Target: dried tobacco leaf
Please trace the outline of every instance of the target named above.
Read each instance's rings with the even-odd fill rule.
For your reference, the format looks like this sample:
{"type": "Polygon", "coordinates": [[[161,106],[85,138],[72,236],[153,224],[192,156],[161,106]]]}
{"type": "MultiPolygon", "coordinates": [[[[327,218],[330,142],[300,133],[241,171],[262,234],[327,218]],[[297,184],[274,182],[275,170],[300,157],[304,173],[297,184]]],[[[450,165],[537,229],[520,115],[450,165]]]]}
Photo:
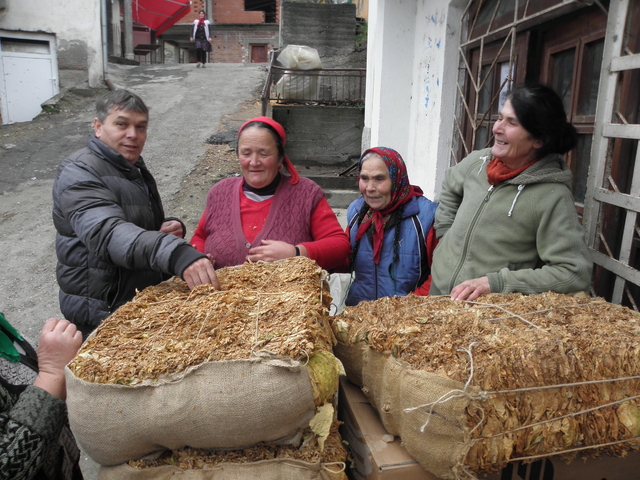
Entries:
{"type": "Polygon", "coordinates": [[[210,468],[222,463],[246,463],[281,458],[288,458],[305,461],[311,463],[346,463],[347,453],[338,430],[340,422],[334,421],[322,449],[317,443],[315,434],[309,430],[305,436],[308,440],[299,448],[289,445],[281,445],[261,444],[251,448],[240,450],[219,450],[213,451],[189,448],[165,452],[157,460],[143,460],[130,461],[129,465],[137,469],[145,469],[168,465],[172,465],[185,470],[210,468]]]}
{"type": "Polygon", "coordinates": [[[330,352],[335,341],[327,319],[328,307],[331,301],[324,272],[313,261],[303,256],[276,262],[244,264],[238,267],[223,268],[217,271],[221,289],[216,291],[211,285],[202,285],[190,291],[185,282],[175,278],[156,286],[148,287],[104,321],[85,343],[69,367],[76,376],[89,382],[131,385],[173,374],[204,362],[250,358],[254,352],[263,351],[300,360],[305,363],[318,351],[330,352]]]}
{"type": "Polygon", "coordinates": [[[334,333],[341,342],[347,344],[364,343],[378,352],[390,354],[414,368],[475,386],[488,393],[488,400],[471,402],[467,410],[467,429],[470,435],[471,446],[464,463],[478,473],[495,471],[514,458],[564,453],[568,461],[578,455],[593,456],[604,453],[619,456],[640,448],[637,437],[640,433],[640,380],[634,377],[640,376],[640,318],[637,313],[599,298],[546,293],[541,295],[491,294],[481,297],[475,302],[454,301],[447,297],[391,297],[346,308],[341,315],[332,318],[334,333]],[[473,376],[471,380],[471,356],[473,360],[473,376]]]}

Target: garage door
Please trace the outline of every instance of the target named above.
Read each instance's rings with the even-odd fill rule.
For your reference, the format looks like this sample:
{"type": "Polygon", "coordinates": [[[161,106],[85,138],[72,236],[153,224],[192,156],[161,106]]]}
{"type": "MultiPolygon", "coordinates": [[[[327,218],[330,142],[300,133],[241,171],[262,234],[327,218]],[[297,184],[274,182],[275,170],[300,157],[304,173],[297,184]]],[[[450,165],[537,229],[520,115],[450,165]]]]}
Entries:
{"type": "Polygon", "coordinates": [[[18,38],[10,36],[5,36],[0,33],[0,65],[2,116],[2,124],[30,121],[41,112],[41,104],[52,97],[59,93],[57,77],[57,66],[53,38],[18,38]]]}

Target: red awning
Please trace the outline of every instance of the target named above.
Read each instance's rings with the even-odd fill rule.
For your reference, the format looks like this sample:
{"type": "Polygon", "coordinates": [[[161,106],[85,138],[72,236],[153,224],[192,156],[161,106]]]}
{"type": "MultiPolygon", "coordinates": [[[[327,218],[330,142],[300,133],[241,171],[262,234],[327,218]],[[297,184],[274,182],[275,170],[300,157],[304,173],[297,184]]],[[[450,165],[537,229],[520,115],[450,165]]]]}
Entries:
{"type": "Polygon", "coordinates": [[[132,16],[133,20],[149,27],[154,30],[156,35],[160,35],[191,11],[191,4],[190,0],[132,0],[132,16]]]}

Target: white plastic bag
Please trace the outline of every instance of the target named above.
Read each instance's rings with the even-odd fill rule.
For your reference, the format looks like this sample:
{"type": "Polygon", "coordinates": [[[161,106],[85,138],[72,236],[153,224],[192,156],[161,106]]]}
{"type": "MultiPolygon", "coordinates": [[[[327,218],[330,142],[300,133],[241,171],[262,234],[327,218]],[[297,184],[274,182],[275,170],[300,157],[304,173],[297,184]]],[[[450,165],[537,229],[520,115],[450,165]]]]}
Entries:
{"type": "Polygon", "coordinates": [[[292,72],[291,70],[305,70],[322,69],[322,64],[317,50],[307,46],[289,45],[282,50],[277,59],[284,67],[290,70],[286,70],[282,77],[277,83],[275,87],[278,98],[282,100],[291,100],[314,101],[318,99],[319,95],[319,88],[318,75],[313,74],[305,75],[298,72],[292,72]]]}
{"type": "Polygon", "coordinates": [[[282,50],[277,59],[282,65],[284,67],[288,69],[298,69],[302,70],[319,69],[323,67],[317,50],[307,46],[289,45],[282,50]]]}

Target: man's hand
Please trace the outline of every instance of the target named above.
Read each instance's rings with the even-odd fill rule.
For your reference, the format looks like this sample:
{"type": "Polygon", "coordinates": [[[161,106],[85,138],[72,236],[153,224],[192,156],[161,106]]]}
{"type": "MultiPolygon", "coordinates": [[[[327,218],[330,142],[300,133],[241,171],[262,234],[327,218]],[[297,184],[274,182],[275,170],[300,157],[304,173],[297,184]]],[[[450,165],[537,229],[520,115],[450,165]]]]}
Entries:
{"type": "MultiPolygon", "coordinates": [[[[282,241],[268,240],[262,240],[261,246],[250,249],[248,253],[247,259],[252,262],[262,261],[269,262],[283,259],[293,257],[296,255],[295,246],[282,241]]],[[[303,245],[299,246],[301,256],[306,256],[309,254],[303,245]]]]}
{"type": "Polygon", "coordinates": [[[176,236],[183,239],[184,233],[182,225],[179,221],[174,220],[170,220],[163,223],[159,231],[163,233],[171,234],[176,236]]]}
{"type": "Polygon", "coordinates": [[[489,280],[487,276],[482,277],[465,281],[453,288],[450,295],[451,299],[456,300],[462,300],[473,301],[482,294],[487,294],[491,292],[490,287],[489,280]]]}
{"type": "Polygon", "coordinates": [[[66,320],[51,318],[45,324],[41,332],[38,350],[38,357],[39,373],[34,385],[63,400],[66,400],[66,386],[64,372],[65,366],[74,358],[82,343],[82,333],[76,329],[75,325],[66,320]]]}
{"type": "Polygon", "coordinates": [[[216,273],[214,267],[214,261],[209,258],[201,258],[190,265],[183,271],[183,278],[188,285],[190,289],[192,289],[199,285],[208,284],[212,284],[216,290],[220,288],[216,273]]]}

